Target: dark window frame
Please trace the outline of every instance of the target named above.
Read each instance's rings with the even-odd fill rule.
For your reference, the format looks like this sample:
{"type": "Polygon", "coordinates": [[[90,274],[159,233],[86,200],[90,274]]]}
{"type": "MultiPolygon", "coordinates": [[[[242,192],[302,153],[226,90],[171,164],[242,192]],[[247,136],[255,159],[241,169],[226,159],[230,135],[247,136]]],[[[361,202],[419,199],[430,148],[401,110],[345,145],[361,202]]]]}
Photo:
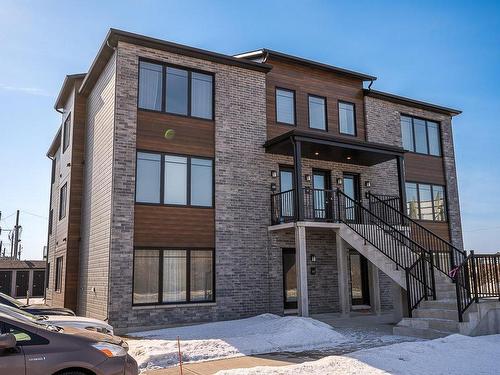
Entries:
{"type": "Polygon", "coordinates": [[[133,296],[132,297],[132,306],[145,306],[168,305],[208,304],[216,302],[216,253],[215,248],[208,247],[202,247],[198,248],[194,247],[147,247],[142,246],[138,247],[134,247],[132,283],[132,294],[134,293],[135,259],[136,259],[135,255],[137,251],[148,250],[157,250],[159,258],[158,293],[158,298],[157,302],[143,303],[134,303],[133,296]],[[162,302],[163,288],[163,259],[165,251],[171,251],[174,250],[179,250],[186,251],[186,301],[162,302]],[[206,251],[212,253],[212,299],[204,301],[191,301],[191,251],[206,251]]]}
{"type": "Polygon", "coordinates": [[[70,137],[71,119],[71,111],[67,116],[63,124],[62,134],[63,148],[63,154],[69,146],[70,141],[70,137]]]}
{"type": "Polygon", "coordinates": [[[55,156],[52,160],[51,167],[51,183],[52,185],[55,181],[56,171],[56,158],[55,156]]]}
{"type": "Polygon", "coordinates": [[[53,208],[50,208],[49,213],[48,230],[49,237],[52,233],[53,229],[53,208]]]}
{"type": "Polygon", "coordinates": [[[404,113],[400,113],[400,126],[401,136],[403,139],[403,133],[401,123],[401,117],[405,117],[411,119],[411,130],[412,134],[413,142],[412,146],[413,150],[405,150],[406,152],[438,158],[443,158],[442,131],[441,132],[442,127],[441,122],[436,120],[432,120],[425,118],[404,113]],[[416,149],[416,137],[414,121],[415,119],[420,120],[425,122],[425,129],[426,139],[427,153],[417,152],[416,149]],[[429,129],[428,122],[437,124],[439,153],[438,155],[431,154],[430,151],[429,133],[429,129]]]}
{"type": "Polygon", "coordinates": [[[210,209],[215,208],[215,159],[210,157],[190,155],[174,153],[169,153],[136,149],[136,168],[135,175],[137,178],[137,153],[147,153],[160,155],[160,203],[143,202],[137,201],[137,190],[134,186],[134,200],[135,204],[154,206],[183,207],[210,209]],[[186,204],[177,204],[165,203],[165,156],[178,156],[187,158],[186,169],[187,167],[186,186],[186,204]],[[194,159],[212,160],[212,198],[210,206],[196,205],[191,205],[191,160],[194,159]]]}
{"type": "Polygon", "coordinates": [[[324,132],[328,132],[328,118],[327,101],[327,97],[319,95],[313,94],[308,94],[307,96],[308,100],[307,103],[308,123],[308,128],[312,130],[315,130],[324,132]],[[311,127],[310,105],[310,100],[311,96],[313,98],[323,99],[324,101],[325,128],[323,129],[315,128],[311,127]]]}
{"type": "Polygon", "coordinates": [[[62,280],[63,262],[64,264],[63,256],[58,256],[60,257],[56,257],[56,262],[55,260],[56,266],[55,275],[54,291],[60,293],[62,289],[62,280]]]}
{"type": "Polygon", "coordinates": [[[137,81],[137,106],[138,110],[142,111],[167,114],[168,115],[214,122],[215,120],[215,73],[198,69],[175,64],[166,63],[161,61],[140,57],[139,59],[137,81]],[[162,66],[162,85],[161,110],[142,108],[139,106],[140,70],[140,62],[145,62],[160,65],[162,66]],[[166,109],[166,85],[167,67],[169,67],[184,70],[188,72],[188,91],[187,93],[188,97],[187,103],[188,101],[187,115],[169,112],[166,109]],[[212,117],[210,118],[200,117],[191,115],[192,77],[192,72],[208,75],[212,76],[212,117]]]}
{"type": "Polygon", "coordinates": [[[66,216],[67,208],[68,194],[67,181],[61,188],[59,194],[59,221],[65,218],[66,216]],[[64,205],[62,204],[63,202],[63,190],[64,192],[64,205]]]}
{"type": "Polygon", "coordinates": [[[297,119],[296,92],[295,90],[277,86],[275,86],[275,98],[274,96],[275,104],[275,120],[276,124],[284,125],[289,126],[297,126],[297,119]],[[277,94],[278,90],[285,91],[293,93],[293,123],[290,123],[278,121],[278,117],[277,94]]]}
{"type": "Polygon", "coordinates": [[[343,100],[337,100],[338,121],[338,128],[339,134],[343,135],[344,136],[357,137],[358,135],[357,127],[356,110],[356,105],[355,103],[343,100]],[[345,104],[352,105],[353,109],[353,118],[354,134],[343,132],[341,129],[341,123],[340,108],[340,104],[345,104]]]}
{"type": "MultiPolygon", "coordinates": [[[[439,184],[422,182],[410,181],[405,181],[405,191],[406,189],[406,184],[415,184],[416,186],[417,197],[418,211],[418,218],[412,220],[416,220],[425,222],[446,223],[448,222],[448,203],[447,190],[445,185],[441,185],[439,184]],[[420,190],[419,185],[426,185],[430,186],[432,210],[433,219],[422,219],[421,208],[420,190]],[[444,220],[435,220],[436,214],[434,202],[434,187],[440,187],[443,189],[444,207],[444,220]]],[[[407,209],[406,213],[408,214],[407,209]]]]}
{"type": "Polygon", "coordinates": [[[47,270],[46,274],[45,287],[47,289],[49,288],[50,276],[50,269],[51,263],[49,262],[47,262],[46,270],[47,270]]]}

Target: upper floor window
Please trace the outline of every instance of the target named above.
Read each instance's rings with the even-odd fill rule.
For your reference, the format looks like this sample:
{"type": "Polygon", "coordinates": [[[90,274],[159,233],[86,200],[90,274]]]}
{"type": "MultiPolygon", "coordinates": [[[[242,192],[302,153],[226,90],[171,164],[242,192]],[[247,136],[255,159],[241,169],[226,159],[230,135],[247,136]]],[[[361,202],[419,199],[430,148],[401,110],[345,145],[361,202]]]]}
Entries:
{"type": "Polygon", "coordinates": [[[48,230],[48,232],[49,236],[50,235],[52,234],[53,220],[53,209],[51,208],[49,212],[48,230]]]}
{"type": "Polygon", "coordinates": [[[68,148],[70,140],[71,117],[71,114],[69,114],[66,119],[63,126],[63,153],[68,148]]]}
{"type": "Polygon", "coordinates": [[[59,210],[59,220],[63,219],[66,215],[67,205],[67,183],[65,183],[60,190],[59,210]]]}
{"type": "Polygon", "coordinates": [[[339,117],[339,129],[341,134],[352,135],[356,135],[355,116],[355,108],[353,103],[338,101],[339,117]]]}
{"type": "Polygon", "coordinates": [[[63,260],[63,256],[56,258],[56,263],[55,282],[55,291],[61,291],[62,283],[62,276],[63,260]]]}
{"type": "Polygon", "coordinates": [[[417,118],[405,116],[401,116],[401,127],[403,146],[404,149],[412,152],[437,156],[441,156],[440,132],[438,123],[417,118]]]}
{"type": "Polygon", "coordinates": [[[143,61],[141,60],[139,70],[139,108],[158,111],[164,111],[168,113],[207,119],[213,119],[213,74],[205,73],[143,61]]]}
{"type": "Polygon", "coordinates": [[[327,130],[326,115],[326,98],[312,95],[308,95],[309,117],[309,127],[313,129],[327,130]]]}
{"type": "Polygon", "coordinates": [[[209,207],[213,207],[213,160],[206,158],[155,153],[137,152],[136,190],[136,203],[146,203],[209,207]]]}
{"type": "Polygon", "coordinates": [[[419,183],[414,183],[406,182],[406,195],[408,215],[414,219],[437,221],[446,221],[446,210],[445,191],[444,186],[419,183]]]}
{"type": "Polygon", "coordinates": [[[276,88],[276,122],[293,125],[295,124],[295,92],[291,90],[276,88]]]}

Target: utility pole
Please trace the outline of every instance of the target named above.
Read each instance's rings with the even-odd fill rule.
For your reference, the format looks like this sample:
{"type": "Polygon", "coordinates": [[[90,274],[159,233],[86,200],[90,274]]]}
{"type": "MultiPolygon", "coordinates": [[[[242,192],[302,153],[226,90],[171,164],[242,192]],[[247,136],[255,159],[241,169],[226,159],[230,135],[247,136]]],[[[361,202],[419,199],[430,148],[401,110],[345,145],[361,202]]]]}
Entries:
{"type": "Polygon", "coordinates": [[[16,222],[14,236],[14,259],[18,259],[18,247],[19,229],[19,210],[17,210],[16,215],[16,222]]]}

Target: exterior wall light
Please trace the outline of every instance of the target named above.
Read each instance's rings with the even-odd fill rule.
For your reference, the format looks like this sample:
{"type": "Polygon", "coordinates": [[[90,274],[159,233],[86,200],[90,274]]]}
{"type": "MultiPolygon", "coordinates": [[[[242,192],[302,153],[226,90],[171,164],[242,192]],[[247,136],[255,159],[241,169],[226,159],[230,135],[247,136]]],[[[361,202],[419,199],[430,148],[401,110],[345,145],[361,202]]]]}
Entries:
{"type": "Polygon", "coordinates": [[[275,183],[271,183],[271,191],[274,193],[276,190],[276,184],[275,183]]]}
{"type": "Polygon", "coordinates": [[[367,188],[371,187],[371,182],[369,181],[365,181],[365,185],[364,183],[365,187],[369,187],[367,188]]]}
{"type": "Polygon", "coordinates": [[[338,185],[342,185],[343,183],[343,182],[342,178],[337,178],[336,182],[337,182],[338,185]]]}
{"type": "Polygon", "coordinates": [[[316,256],[313,254],[311,254],[310,257],[310,261],[313,263],[317,262],[316,261],[316,256]]]}
{"type": "Polygon", "coordinates": [[[308,182],[312,181],[311,180],[311,175],[309,174],[305,174],[305,180],[308,182]]]}
{"type": "Polygon", "coordinates": [[[275,170],[271,170],[271,177],[273,178],[277,178],[277,171],[275,170]]]}

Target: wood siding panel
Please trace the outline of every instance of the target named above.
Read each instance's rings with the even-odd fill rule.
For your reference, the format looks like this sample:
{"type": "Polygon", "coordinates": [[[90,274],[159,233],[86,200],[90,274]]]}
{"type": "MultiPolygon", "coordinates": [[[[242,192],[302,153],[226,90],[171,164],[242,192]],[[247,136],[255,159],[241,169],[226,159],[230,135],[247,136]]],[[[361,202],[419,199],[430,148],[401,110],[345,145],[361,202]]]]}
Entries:
{"type": "MultiPolygon", "coordinates": [[[[355,107],[357,134],[356,138],[360,140],[366,140],[364,112],[364,102],[363,85],[361,80],[318,69],[276,60],[270,58],[267,62],[274,68],[268,73],[266,82],[268,137],[270,139],[293,129],[292,125],[276,124],[275,91],[276,87],[295,90],[296,116],[296,124],[298,129],[309,129],[308,94],[326,97],[328,133],[337,136],[344,136],[339,133],[338,100],[354,103],[355,107]]],[[[351,138],[353,136],[345,136],[351,138]]]]}
{"type": "Polygon", "coordinates": [[[446,222],[439,222],[423,221],[419,221],[420,224],[424,227],[443,239],[447,241],[451,241],[450,240],[449,224],[446,222]]]}
{"type": "Polygon", "coordinates": [[[207,247],[211,248],[215,247],[215,234],[214,209],[162,206],[156,206],[135,204],[134,245],[148,247],[152,246],[163,247],[207,247]]]}
{"type": "Polygon", "coordinates": [[[215,152],[214,144],[215,122],[211,121],[154,112],[138,110],[137,140],[137,149],[156,151],[199,156],[213,157],[215,152]],[[175,136],[171,139],[166,139],[164,135],[169,128],[175,130],[175,136]]]}
{"type": "Polygon", "coordinates": [[[405,165],[406,181],[429,183],[441,185],[446,185],[445,175],[442,158],[438,157],[417,154],[415,153],[405,153],[405,165]]]}

